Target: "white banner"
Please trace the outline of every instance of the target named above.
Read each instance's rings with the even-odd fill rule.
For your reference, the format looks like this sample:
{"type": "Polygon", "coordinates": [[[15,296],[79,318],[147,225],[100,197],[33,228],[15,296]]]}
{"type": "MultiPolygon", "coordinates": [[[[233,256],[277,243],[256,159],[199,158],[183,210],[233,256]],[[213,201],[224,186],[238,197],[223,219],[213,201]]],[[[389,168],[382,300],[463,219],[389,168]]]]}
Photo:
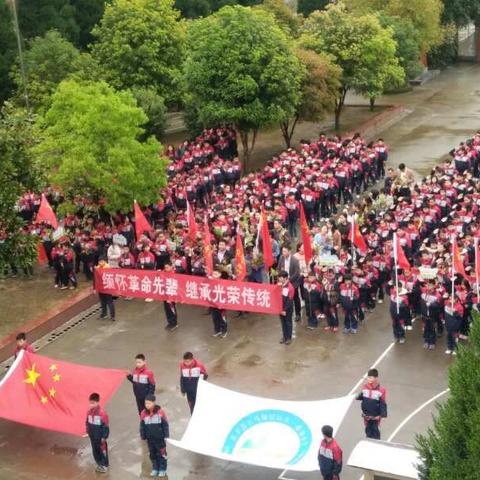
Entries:
{"type": "Polygon", "coordinates": [[[318,470],[317,453],[322,438],[321,429],[324,424],[331,425],[336,433],[354,397],[349,396],[319,401],[283,401],[246,395],[222,388],[200,379],[194,412],[181,441],[169,440],[172,445],[201,454],[232,461],[272,468],[307,472],[318,470]]]}

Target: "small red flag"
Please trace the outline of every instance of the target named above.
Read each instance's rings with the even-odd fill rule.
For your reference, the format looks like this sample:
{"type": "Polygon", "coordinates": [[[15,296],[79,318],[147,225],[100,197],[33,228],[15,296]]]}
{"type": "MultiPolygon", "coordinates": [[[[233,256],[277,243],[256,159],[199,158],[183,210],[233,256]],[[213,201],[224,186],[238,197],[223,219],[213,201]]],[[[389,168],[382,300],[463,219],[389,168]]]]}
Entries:
{"type": "Polygon", "coordinates": [[[44,265],[48,263],[48,256],[47,256],[45,248],[42,242],[37,243],[37,260],[40,265],[44,265]]]}
{"type": "Polygon", "coordinates": [[[204,220],[203,231],[204,229],[203,236],[203,252],[205,261],[206,269],[207,276],[210,277],[213,272],[213,255],[211,234],[207,220],[206,216],[204,220]]]}
{"type": "Polygon", "coordinates": [[[35,223],[45,223],[49,224],[56,230],[58,227],[58,222],[56,216],[45,195],[42,194],[40,206],[36,218],[35,223]]]}
{"type": "Polygon", "coordinates": [[[123,381],[127,372],[123,370],[105,369],[64,362],[25,351],[21,351],[13,364],[0,384],[0,417],[13,421],[45,429],[81,436],[85,435],[85,423],[86,413],[89,407],[88,401],[90,393],[95,392],[100,394],[102,404],[107,403],[123,381]]]}
{"type": "Polygon", "coordinates": [[[237,229],[236,241],[235,264],[236,276],[236,280],[243,281],[247,274],[247,270],[244,253],[242,238],[239,231],[237,229]]]}
{"type": "Polygon", "coordinates": [[[196,241],[197,231],[197,226],[192,206],[191,206],[189,201],[187,199],[187,216],[188,230],[189,230],[188,234],[193,243],[194,242],[196,241]]]}
{"type": "Polygon", "coordinates": [[[266,217],[266,213],[262,208],[261,217],[261,223],[260,227],[264,262],[267,269],[271,268],[274,262],[273,255],[272,244],[268,226],[267,215],[266,217]]]}
{"type": "Polygon", "coordinates": [[[302,240],[304,251],[305,261],[308,267],[313,256],[313,251],[312,246],[311,237],[302,201],[300,204],[300,225],[302,240]]]}
{"type": "Polygon", "coordinates": [[[367,252],[367,245],[360,231],[358,224],[357,225],[355,221],[352,217],[352,221],[350,229],[350,235],[349,235],[351,242],[355,245],[362,255],[365,255],[367,252]]]}
{"type": "Polygon", "coordinates": [[[143,213],[141,209],[136,201],[134,201],[134,207],[135,227],[135,231],[137,240],[139,240],[142,235],[146,232],[153,233],[153,229],[143,213]]]}
{"type": "Polygon", "coordinates": [[[400,243],[400,241],[398,237],[395,232],[394,237],[394,258],[395,264],[399,267],[403,269],[408,268],[410,268],[410,264],[408,260],[400,243]]]}
{"type": "Polygon", "coordinates": [[[464,277],[466,277],[463,261],[459,250],[458,247],[455,236],[453,236],[452,239],[452,243],[453,271],[453,275],[456,273],[460,274],[464,277]]]}

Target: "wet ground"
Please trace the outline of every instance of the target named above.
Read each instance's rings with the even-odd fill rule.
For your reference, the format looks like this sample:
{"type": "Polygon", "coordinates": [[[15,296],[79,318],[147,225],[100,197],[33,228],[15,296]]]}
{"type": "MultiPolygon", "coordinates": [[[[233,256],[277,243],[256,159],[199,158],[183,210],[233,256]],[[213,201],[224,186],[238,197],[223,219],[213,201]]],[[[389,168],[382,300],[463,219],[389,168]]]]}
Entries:
{"type": "MultiPolygon", "coordinates": [[[[376,309],[356,337],[305,331],[301,326],[296,341],[288,347],[278,344],[280,330],[277,318],[252,315],[231,320],[229,336],[223,340],[211,338],[212,324],[201,308],[180,307],[181,328],[170,334],[165,333],[162,305],[137,301],[127,302],[121,300],[117,303],[118,321],[113,324],[90,319],[45,348],[40,353],[80,363],[121,368],[130,366],[134,355],[140,351],[145,352],[158,379],[157,395],[170,417],[172,438],[180,438],[188,422],[188,408],[178,389],[178,362],[184,350],[191,350],[208,365],[211,382],[242,392],[281,399],[321,399],[344,395],[356,384],[367,368],[375,362],[390,345],[392,336],[388,312],[385,305],[376,309]]],[[[419,173],[425,172],[451,148],[480,127],[480,66],[466,65],[447,71],[428,84],[415,90],[413,94],[403,94],[383,99],[382,104],[403,103],[413,111],[409,116],[381,134],[392,147],[391,164],[404,162],[419,173]]],[[[0,421],[0,480],[63,479],[84,480],[95,479],[88,441],[0,421]]],[[[440,339],[438,349],[432,352],[423,350],[418,323],[405,345],[395,345],[378,365],[382,382],[388,390],[389,417],[382,426],[383,439],[387,438],[412,411],[447,387],[446,370],[452,359],[444,355],[444,339],[440,339]]],[[[148,454],[138,435],[137,415],[130,387],[125,382],[108,408],[111,417],[112,435],[110,442],[112,468],[108,478],[122,480],[134,479],[149,473],[148,454]]],[[[275,480],[281,472],[220,461],[170,448],[169,478],[183,480],[275,480]]],[[[353,404],[338,434],[346,459],[354,446],[364,435],[358,404],[353,404]]],[[[408,423],[393,440],[413,444],[416,432],[423,432],[429,424],[433,408],[430,404],[408,423]]],[[[319,473],[303,474],[287,472],[286,477],[301,480],[319,479],[319,473]]],[[[360,475],[346,467],[341,480],[357,480],[360,475]]]]}
{"type": "MultiPolygon", "coordinates": [[[[188,422],[189,410],[178,389],[178,362],[184,351],[191,350],[206,363],[212,382],[242,392],[281,399],[302,400],[330,398],[347,394],[362,376],[391,343],[391,329],[385,304],[369,316],[366,324],[356,336],[305,330],[303,326],[297,326],[297,338],[289,348],[279,344],[280,329],[277,317],[252,315],[231,319],[229,336],[225,339],[212,338],[211,320],[201,308],[180,307],[180,328],[169,335],[164,329],[162,305],[118,300],[118,321],[114,323],[91,319],[39,352],[49,356],[81,363],[128,369],[135,354],[144,351],[157,377],[157,396],[170,417],[172,438],[180,438],[188,422]]],[[[8,479],[16,471],[24,479],[49,478],[94,479],[96,474],[92,470],[88,441],[0,421],[0,479],[8,479]]],[[[418,327],[409,334],[406,345],[396,345],[379,364],[383,384],[387,387],[390,414],[382,429],[385,439],[411,411],[446,387],[446,372],[450,359],[443,354],[444,340],[440,340],[439,350],[432,352],[423,350],[418,327]]],[[[149,473],[148,455],[138,436],[137,414],[130,386],[126,381],[108,407],[111,418],[111,478],[124,480],[138,478],[149,473]]],[[[274,480],[280,472],[224,462],[178,450],[170,447],[170,478],[188,480],[232,480],[249,479],[274,480]]],[[[346,455],[363,436],[363,428],[358,405],[354,403],[337,436],[346,455]]],[[[396,437],[397,441],[412,442],[414,431],[421,431],[429,422],[430,410],[426,409],[396,437]]],[[[318,478],[318,473],[298,474],[292,471],[287,477],[308,480],[318,478]]],[[[359,474],[347,468],[341,479],[357,479],[359,474]]]]}

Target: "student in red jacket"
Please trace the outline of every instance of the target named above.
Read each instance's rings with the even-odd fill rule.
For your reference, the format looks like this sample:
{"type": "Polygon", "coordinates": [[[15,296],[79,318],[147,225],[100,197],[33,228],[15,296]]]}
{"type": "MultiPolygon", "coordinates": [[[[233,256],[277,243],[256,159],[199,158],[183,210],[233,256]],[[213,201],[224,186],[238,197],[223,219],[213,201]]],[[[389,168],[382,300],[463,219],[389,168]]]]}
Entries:
{"type": "Polygon", "coordinates": [[[207,371],[203,363],[196,359],[191,352],[186,352],[183,356],[183,360],[180,364],[180,387],[182,395],[186,396],[192,414],[195,406],[198,384],[199,380],[202,376],[205,381],[208,377],[207,371]]]}
{"type": "Polygon", "coordinates": [[[100,406],[100,395],[97,393],[92,393],[89,397],[90,408],[87,412],[86,419],[86,432],[90,439],[92,448],[92,453],[97,466],[96,471],[100,473],[107,473],[109,465],[107,439],[109,435],[109,419],[107,414],[104,409],[100,406]]]}
{"type": "Polygon", "coordinates": [[[321,442],[319,449],[318,456],[320,471],[324,480],[340,480],[339,475],[342,469],[342,459],[343,453],[341,448],[333,437],[333,428],[327,424],[322,427],[322,433],[324,437],[321,442]]]}

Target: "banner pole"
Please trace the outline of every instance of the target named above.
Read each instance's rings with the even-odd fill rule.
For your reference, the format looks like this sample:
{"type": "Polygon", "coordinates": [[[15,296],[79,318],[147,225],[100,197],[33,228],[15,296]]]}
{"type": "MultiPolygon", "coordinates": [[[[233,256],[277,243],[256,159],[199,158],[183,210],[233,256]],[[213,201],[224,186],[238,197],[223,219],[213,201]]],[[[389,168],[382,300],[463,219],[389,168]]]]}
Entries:
{"type": "Polygon", "coordinates": [[[396,304],[397,316],[399,313],[399,297],[398,276],[398,261],[397,240],[397,235],[394,231],[394,257],[395,269],[396,299],[396,304]]]}
{"type": "Polygon", "coordinates": [[[452,282],[451,303],[451,307],[453,312],[454,304],[454,289],[455,269],[455,254],[456,256],[455,247],[455,237],[456,236],[452,235],[452,282]]]}
{"type": "Polygon", "coordinates": [[[480,294],[479,296],[480,290],[479,281],[478,254],[478,239],[476,236],[474,240],[475,244],[475,271],[476,283],[477,303],[479,303],[480,301],[480,294]]]}

